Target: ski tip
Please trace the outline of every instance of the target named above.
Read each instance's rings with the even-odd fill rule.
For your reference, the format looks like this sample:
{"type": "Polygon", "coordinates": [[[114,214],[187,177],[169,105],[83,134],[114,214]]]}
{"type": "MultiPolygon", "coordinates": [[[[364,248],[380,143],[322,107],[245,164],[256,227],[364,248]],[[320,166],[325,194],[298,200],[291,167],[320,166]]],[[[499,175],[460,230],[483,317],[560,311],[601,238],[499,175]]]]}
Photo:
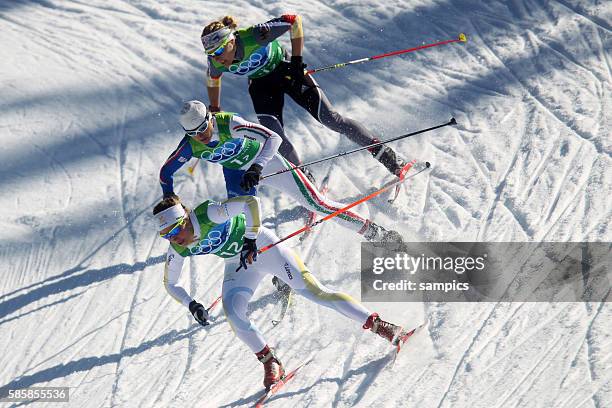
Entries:
{"type": "Polygon", "coordinates": [[[464,33],[460,33],[458,39],[459,37],[460,42],[464,42],[465,43],[467,42],[467,38],[465,34],[464,33]]]}
{"type": "Polygon", "coordinates": [[[449,122],[452,125],[456,125],[457,123],[456,119],[453,117],[452,117],[449,122]]]}

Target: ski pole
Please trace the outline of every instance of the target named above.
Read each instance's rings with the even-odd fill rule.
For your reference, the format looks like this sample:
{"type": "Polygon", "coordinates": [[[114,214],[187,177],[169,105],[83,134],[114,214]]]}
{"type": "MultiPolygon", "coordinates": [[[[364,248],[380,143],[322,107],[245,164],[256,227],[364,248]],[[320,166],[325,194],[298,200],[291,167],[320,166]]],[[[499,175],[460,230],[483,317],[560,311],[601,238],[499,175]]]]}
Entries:
{"type": "MultiPolygon", "coordinates": [[[[346,211],[366,201],[370,200],[386,191],[410,178],[412,178],[423,172],[431,166],[429,162],[425,162],[425,167],[421,169],[416,173],[409,177],[405,177],[387,185],[376,191],[330,214],[310,225],[306,225],[281,239],[258,250],[258,255],[285,241],[305,231],[346,211]]],[[[412,160],[412,164],[416,163],[416,160],[412,160]]]]}
{"type": "Polygon", "coordinates": [[[412,48],[387,53],[346,62],[324,67],[308,70],[307,69],[306,74],[311,74],[319,72],[331,70],[344,67],[351,65],[362,63],[383,58],[402,54],[424,49],[456,42],[467,42],[467,38],[464,33],[460,33],[458,38],[443,41],[424,45],[412,48]]]}
{"type": "Polygon", "coordinates": [[[347,151],[303,164],[301,165],[282,170],[266,175],[260,177],[260,180],[280,174],[302,168],[325,161],[348,155],[363,150],[368,149],[385,144],[402,139],[412,136],[430,131],[447,126],[457,124],[455,118],[451,118],[449,122],[403,135],[384,141],[379,142],[358,148],[347,151]]]}
{"type": "Polygon", "coordinates": [[[200,158],[197,158],[196,162],[191,166],[190,165],[187,169],[189,174],[193,177],[193,174],[195,170],[197,167],[196,167],[200,160],[200,158]]]}
{"type": "Polygon", "coordinates": [[[215,300],[206,310],[208,312],[209,312],[213,309],[214,309],[216,305],[220,302],[222,297],[220,296],[218,296],[215,300]]]}
{"type": "MultiPolygon", "coordinates": [[[[221,300],[222,298],[222,296],[218,296],[206,310],[207,313],[211,312],[221,300]]],[[[210,325],[210,322],[207,320],[205,325],[202,326],[206,326],[210,325]]]]}

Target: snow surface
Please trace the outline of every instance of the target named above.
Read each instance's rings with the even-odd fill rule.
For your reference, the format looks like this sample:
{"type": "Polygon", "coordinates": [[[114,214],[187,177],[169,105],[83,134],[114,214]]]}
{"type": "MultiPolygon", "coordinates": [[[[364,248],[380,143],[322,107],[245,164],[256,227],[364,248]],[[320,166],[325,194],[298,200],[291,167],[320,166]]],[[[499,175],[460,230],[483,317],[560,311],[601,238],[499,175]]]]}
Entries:
{"type": "MultiPolygon", "coordinates": [[[[196,325],[189,313],[167,295],[161,283],[166,243],[157,238],[149,213],[161,195],[157,180],[159,167],[181,137],[176,115],[183,99],[206,99],[203,74],[206,65],[198,38],[203,24],[225,14],[236,15],[246,26],[292,11],[303,15],[306,38],[305,62],[316,67],[468,34],[467,45],[454,44],[316,75],[338,110],[363,122],[386,138],[442,123],[455,116],[460,125],[395,143],[404,157],[431,160],[434,169],[414,179],[391,211],[378,204],[366,206],[375,221],[398,228],[408,237],[426,241],[610,241],[612,178],[611,3],[601,0],[421,1],[332,0],[300,2],[233,1],[5,0],[0,3],[0,99],[1,165],[0,312],[0,387],[70,386],[70,407],[125,406],[221,407],[252,406],[261,391],[262,368],[246,347],[235,338],[223,315],[206,330],[196,325]]],[[[393,370],[388,369],[388,345],[342,317],[300,299],[281,326],[274,329],[268,324],[274,311],[273,288],[267,279],[255,294],[250,314],[288,365],[314,353],[315,359],[269,406],[502,407],[612,407],[611,332],[612,313],[609,303],[383,303],[366,305],[390,320],[411,325],[430,317],[433,324],[404,351],[393,370]]],[[[359,239],[334,223],[326,223],[314,238],[297,247],[312,270],[323,282],[359,297],[359,239]]],[[[312,159],[354,147],[348,140],[324,128],[291,102],[286,102],[286,130],[304,158],[312,159]]],[[[334,165],[331,196],[341,200],[359,196],[388,178],[384,168],[363,153],[334,165]]],[[[188,261],[181,281],[190,293],[206,304],[220,294],[221,259],[199,257],[188,261]]],[[[184,170],[178,177],[178,191],[187,204],[225,197],[220,168],[203,164],[192,179],[184,170]]],[[[224,78],[222,107],[256,121],[243,79],[224,78]]],[[[297,227],[298,221],[280,223],[295,204],[273,191],[263,191],[265,216],[281,235],[297,227]]],[[[328,164],[313,168],[319,179],[328,171],[328,164]]]]}

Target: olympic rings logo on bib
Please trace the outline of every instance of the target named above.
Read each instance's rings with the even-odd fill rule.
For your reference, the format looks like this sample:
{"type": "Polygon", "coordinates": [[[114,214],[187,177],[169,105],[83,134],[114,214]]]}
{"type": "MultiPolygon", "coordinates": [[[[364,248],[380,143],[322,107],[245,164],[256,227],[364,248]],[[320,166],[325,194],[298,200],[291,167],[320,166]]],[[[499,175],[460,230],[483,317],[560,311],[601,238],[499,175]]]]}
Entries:
{"type": "Polygon", "coordinates": [[[236,65],[232,64],[229,68],[229,72],[239,75],[244,75],[252,72],[258,69],[268,61],[268,52],[267,47],[259,50],[250,55],[249,59],[241,62],[236,65]],[[265,52],[265,54],[262,53],[265,52]]]}
{"type": "Polygon", "coordinates": [[[223,235],[222,231],[216,230],[212,230],[207,234],[206,238],[201,240],[194,246],[188,249],[192,255],[204,254],[208,254],[218,249],[224,242],[223,235]]]}
{"type": "Polygon", "coordinates": [[[211,151],[205,151],[201,154],[201,158],[207,161],[215,163],[226,160],[236,155],[241,147],[243,143],[237,143],[227,142],[222,145],[215,148],[211,151]]]}

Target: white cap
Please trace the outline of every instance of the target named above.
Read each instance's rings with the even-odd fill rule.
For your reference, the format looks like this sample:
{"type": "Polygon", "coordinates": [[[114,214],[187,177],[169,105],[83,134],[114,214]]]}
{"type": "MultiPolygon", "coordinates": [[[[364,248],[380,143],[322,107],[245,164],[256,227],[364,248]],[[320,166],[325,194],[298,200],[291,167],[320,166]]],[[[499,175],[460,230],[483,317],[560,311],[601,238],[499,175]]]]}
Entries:
{"type": "Polygon", "coordinates": [[[182,205],[179,203],[162,211],[155,215],[158,221],[159,227],[159,232],[170,226],[178,222],[187,215],[182,205]]]}
{"type": "Polygon", "coordinates": [[[196,100],[192,100],[184,103],[180,112],[180,116],[179,121],[181,125],[185,131],[191,131],[195,130],[203,124],[208,119],[206,106],[201,102],[196,100]]]}

